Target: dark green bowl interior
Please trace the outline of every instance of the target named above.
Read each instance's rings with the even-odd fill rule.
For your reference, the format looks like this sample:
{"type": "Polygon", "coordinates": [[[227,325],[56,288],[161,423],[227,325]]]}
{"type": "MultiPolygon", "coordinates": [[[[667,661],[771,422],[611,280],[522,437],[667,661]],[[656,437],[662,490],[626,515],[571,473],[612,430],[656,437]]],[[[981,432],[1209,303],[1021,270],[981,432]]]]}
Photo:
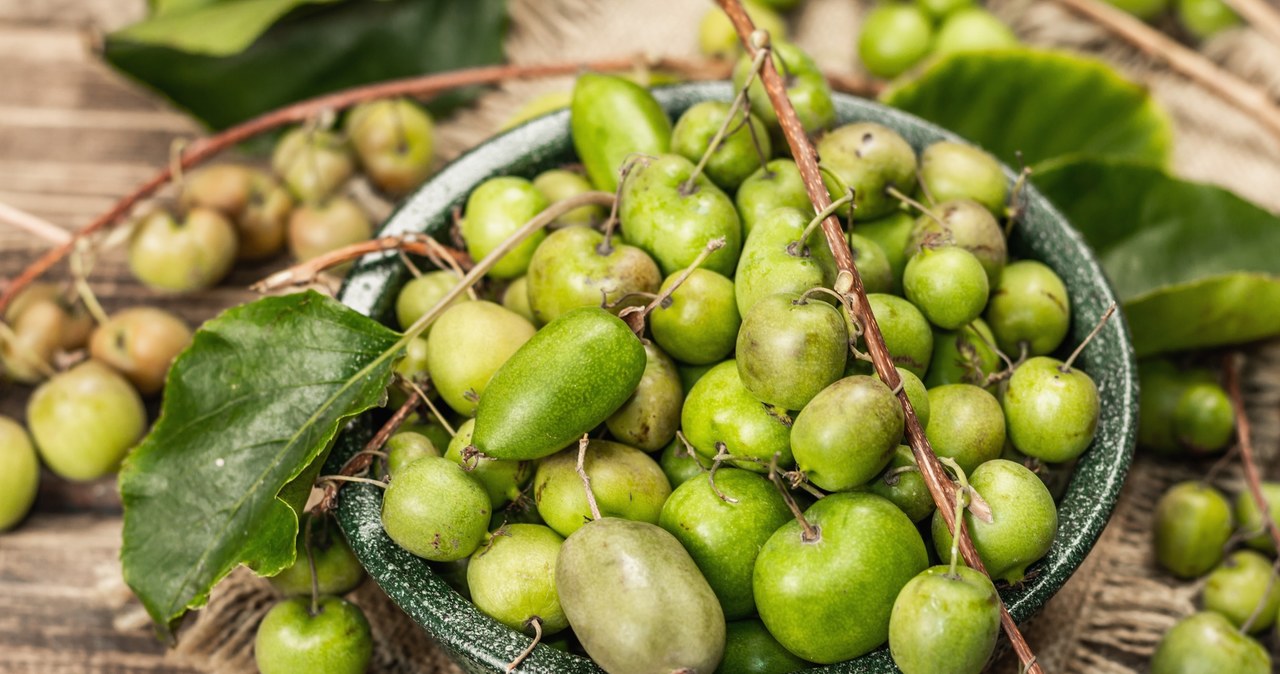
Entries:
{"type": "MultiPolygon", "coordinates": [[[[1014,618],[1021,622],[1036,613],[1078,567],[1104,529],[1119,493],[1131,459],[1136,430],[1137,391],[1134,359],[1125,322],[1117,315],[1103,329],[1078,362],[1096,380],[1101,398],[1101,415],[1095,442],[1080,460],[1059,505],[1060,526],[1052,548],[1021,586],[1004,588],[1001,594],[1014,618]]],[[[469,672],[497,673],[529,644],[529,639],[484,616],[429,569],[427,563],[398,547],[384,532],[380,523],[381,490],[367,485],[349,484],[342,490],[338,517],[356,554],[377,583],[414,620],[428,632],[469,672]]],[[[532,177],[539,172],[575,160],[568,129],[567,110],[541,117],[482,144],[454,162],[418,190],[384,225],[382,235],[419,231],[441,236],[451,224],[451,209],[462,206],[469,192],[482,181],[499,174],[532,177]]],[[[1027,189],[1027,211],[1009,243],[1013,256],[1043,260],[1064,279],[1071,295],[1072,325],[1070,344],[1079,344],[1116,297],[1087,246],[1057,210],[1033,186],[1027,189]]],[[[391,323],[396,294],[408,275],[395,253],[369,255],[356,265],[341,294],[341,300],[362,313],[391,323]]],[[[836,95],[838,122],[874,121],[898,131],[918,150],[933,142],[957,136],[913,116],[854,96],[836,95]]],[[[677,85],[654,92],[673,119],[694,103],[705,100],[731,100],[732,90],[726,82],[677,85]]],[[[521,672],[553,673],[600,672],[591,661],[540,645],[521,668],[521,672]]],[[[335,446],[327,471],[334,472],[369,437],[378,419],[368,415],[356,420],[335,446]]],[[[852,674],[896,671],[885,647],[856,660],[808,671],[852,674]]]]}

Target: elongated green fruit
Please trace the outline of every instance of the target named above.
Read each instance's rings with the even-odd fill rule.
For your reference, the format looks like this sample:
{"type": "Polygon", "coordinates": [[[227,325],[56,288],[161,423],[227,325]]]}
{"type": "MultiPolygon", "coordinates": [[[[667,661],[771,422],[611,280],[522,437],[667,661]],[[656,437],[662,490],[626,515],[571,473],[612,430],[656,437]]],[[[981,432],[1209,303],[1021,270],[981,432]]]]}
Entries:
{"type": "Polygon", "coordinates": [[[570,121],[573,143],[592,183],[600,190],[612,192],[617,189],[619,169],[628,156],[635,153],[656,155],[668,152],[672,130],[671,122],[659,104],[649,91],[628,80],[615,76],[587,73],[578,77],[573,92],[570,121]]]}
{"type": "Polygon", "coordinates": [[[472,446],[487,456],[500,459],[531,460],[551,455],[601,423],[626,402],[640,383],[646,364],[646,354],[639,340],[622,320],[597,307],[583,307],[566,312],[539,331],[493,375],[478,406],[472,446]]]}

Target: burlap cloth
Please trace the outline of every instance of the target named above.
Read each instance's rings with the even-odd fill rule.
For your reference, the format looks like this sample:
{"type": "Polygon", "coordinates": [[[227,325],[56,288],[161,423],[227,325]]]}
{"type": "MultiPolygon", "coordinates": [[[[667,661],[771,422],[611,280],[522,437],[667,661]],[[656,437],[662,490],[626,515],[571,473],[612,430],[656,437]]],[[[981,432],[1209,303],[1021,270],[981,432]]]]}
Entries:
{"type": "MultiPolygon", "coordinates": [[[[1082,567],[1026,630],[1046,670],[1055,673],[1125,673],[1143,671],[1161,635],[1177,618],[1194,610],[1198,585],[1176,581],[1153,567],[1150,549],[1151,513],[1160,494],[1172,482],[1203,477],[1209,463],[1172,463],[1139,456],[1109,528],[1082,567]]],[[[1273,211],[1280,209],[1280,150],[1273,138],[1231,106],[1109,36],[1105,31],[1046,2],[998,0],[993,8],[1031,44],[1067,47],[1101,56],[1152,90],[1176,121],[1175,169],[1181,176],[1221,184],[1273,211]]],[[[607,57],[628,53],[695,56],[698,21],[711,3],[692,0],[637,0],[605,2],[590,0],[511,0],[512,26],[505,48],[511,61],[530,63],[607,57]]],[[[251,644],[258,620],[275,600],[264,582],[240,571],[217,588],[208,607],[192,620],[171,656],[174,663],[211,671],[253,671],[251,644]]],[[[353,593],[372,623],[376,648],[373,671],[447,673],[458,671],[372,582],[353,593]]],[[[793,35],[826,69],[847,70],[856,67],[855,40],[866,5],[844,0],[808,0],[792,21],[793,35]]],[[[1245,373],[1245,387],[1264,473],[1274,479],[1280,464],[1280,343],[1253,348],[1245,373]]],[[[440,125],[440,145],[448,159],[487,137],[524,101],[541,92],[567,89],[569,79],[510,83],[440,125]]],[[[1201,49],[1216,61],[1280,95],[1280,50],[1250,30],[1238,30],[1219,36],[1201,49]]],[[[1238,467],[1222,472],[1218,485],[1233,494],[1241,488],[1238,467]]],[[[1007,657],[993,665],[993,671],[1017,672],[1017,662],[1007,657]]]]}

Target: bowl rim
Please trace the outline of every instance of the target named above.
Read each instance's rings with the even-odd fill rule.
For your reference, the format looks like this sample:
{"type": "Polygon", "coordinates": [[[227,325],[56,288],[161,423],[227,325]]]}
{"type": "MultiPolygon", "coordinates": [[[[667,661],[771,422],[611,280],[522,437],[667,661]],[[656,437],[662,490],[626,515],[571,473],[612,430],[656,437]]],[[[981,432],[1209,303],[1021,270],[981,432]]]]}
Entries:
{"type": "MultiPolygon", "coordinates": [[[[1137,396],[1136,362],[1123,312],[1117,312],[1097,336],[1094,352],[1106,345],[1106,372],[1094,375],[1103,405],[1097,438],[1080,460],[1058,504],[1060,525],[1050,550],[1021,585],[1000,589],[1013,619],[1021,623],[1036,613],[1078,568],[1108,523],[1130,465],[1136,440],[1137,396]],[[1116,437],[1101,443],[1104,428],[1116,437]]],[[[353,484],[344,487],[337,517],[357,557],[390,598],[470,672],[498,672],[530,643],[528,638],[488,618],[452,589],[420,559],[397,547],[382,530],[379,520],[381,492],[372,486],[353,484]]],[[[491,176],[527,173],[563,162],[569,143],[569,111],[564,109],[546,114],[489,139],[452,161],[400,205],[379,230],[381,236],[446,229],[453,208],[460,207],[473,187],[491,176]]],[[[1093,326],[1117,297],[1084,239],[1030,181],[1025,188],[1026,217],[1058,224],[1050,231],[1039,225],[1027,232],[1020,223],[1014,236],[1036,239],[1025,243],[1072,285],[1062,272],[1064,265],[1088,281],[1085,293],[1071,292],[1073,345],[1093,326]]],[[[383,252],[361,258],[345,281],[338,299],[365,315],[383,319],[387,313],[387,296],[406,276],[396,252],[383,252]]],[[[949,140],[970,144],[955,134],[905,112],[869,100],[833,93],[839,125],[862,120],[875,121],[900,131],[919,151],[924,141],[949,140]]],[[[673,118],[690,105],[703,100],[731,101],[734,92],[727,81],[680,84],[652,89],[656,97],[673,118]]],[[[601,672],[588,659],[563,653],[541,645],[520,669],[525,672],[601,672]]],[[[896,671],[885,646],[854,660],[804,671],[846,674],[896,671]]],[[[334,446],[329,468],[337,468],[372,435],[371,414],[357,418],[334,446]]],[[[1080,361],[1087,366],[1099,357],[1086,349],[1080,361]]],[[[1001,162],[1007,180],[1013,181],[1017,174],[1001,162]]]]}

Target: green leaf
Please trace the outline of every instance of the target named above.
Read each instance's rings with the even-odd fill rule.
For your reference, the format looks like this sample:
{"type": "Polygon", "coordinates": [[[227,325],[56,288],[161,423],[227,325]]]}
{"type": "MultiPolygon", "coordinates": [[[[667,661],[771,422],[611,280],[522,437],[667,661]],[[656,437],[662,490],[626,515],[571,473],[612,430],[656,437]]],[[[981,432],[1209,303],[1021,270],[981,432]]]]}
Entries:
{"type": "Polygon", "coordinates": [[[1123,303],[1138,355],[1240,343],[1280,334],[1280,218],[1219,187],[1176,179],[1155,167],[1125,160],[1089,159],[1063,163],[1033,175],[1032,181],[1055,203],[1095,250],[1123,303]]]}
{"type": "Polygon", "coordinates": [[[1166,166],[1172,142],[1172,127],[1169,118],[1144,88],[1127,81],[1101,61],[1060,52],[1025,49],[957,53],[934,62],[915,75],[897,81],[881,95],[883,102],[930,120],[987,149],[1009,165],[1018,165],[1017,152],[1021,150],[1024,162],[1032,166],[1066,155],[1126,157],[1166,166]]]}
{"type": "Polygon", "coordinates": [[[311,292],[262,299],[227,311],[198,330],[191,346],[175,361],[168,378],[159,421],[122,467],[119,484],[125,509],[122,559],[125,579],[157,623],[166,631],[187,609],[203,605],[212,586],[242,562],[263,575],[273,575],[294,561],[298,475],[315,470],[344,420],[382,403],[399,349],[399,335],[330,298],[311,292]]]}
{"type": "Polygon", "coordinates": [[[159,6],[153,17],[113,33],[112,38],[140,44],[169,47],[183,52],[221,56],[237,53],[247,47],[274,23],[295,7],[305,4],[334,2],[338,0],[233,0],[228,2],[176,4],[172,0],[159,6]]]}
{"type": "MultiPolygon", "coordinates": [[[[117,68],[153,88],[215,129],[224,128],[289,103],[365,83],[500,62],[503,56],[502,40],[506,22],[505,0],[350,0],[336,4],[306,5],[293,10],[242,51],[220,58],[127,39],[125,31],[107,36],[104,57],[117,68]]],[[[436,99],[432,106],[437,113],[475,97],[475,89],[436,99]]],[[[227,3],[210,6],[209,11],[223,10],[227,3]]]]}

